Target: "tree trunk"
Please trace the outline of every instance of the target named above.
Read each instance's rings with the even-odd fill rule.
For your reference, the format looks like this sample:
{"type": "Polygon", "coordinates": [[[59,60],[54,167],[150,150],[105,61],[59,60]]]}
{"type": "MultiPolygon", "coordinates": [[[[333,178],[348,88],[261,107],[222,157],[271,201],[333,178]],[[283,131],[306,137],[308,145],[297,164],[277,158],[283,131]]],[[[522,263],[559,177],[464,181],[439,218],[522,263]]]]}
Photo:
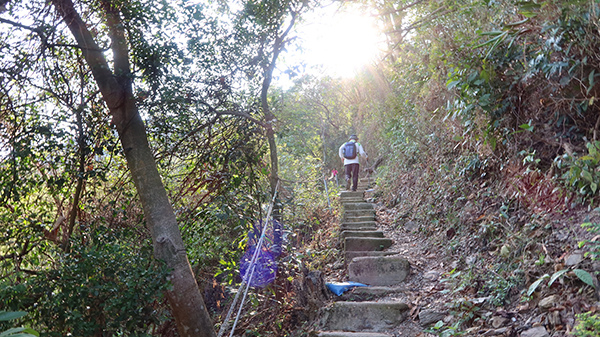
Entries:
{"type": "Polygon", "coordinates": [[[209,316],[189,263],[176,219],[171,205],[156,166],[155,160],[148,143],[145,126],[139,114],[132,92],[128,46],[117,9],[113,7],[110,1],[102,1],[106,12],[106,23],[110,30],[114,60],[114,74],[110,69],[106,59],[79,15],[74,8],[72,0],[52,0],[53,4],[79,45],[112,116],[112,123],[116,126],[132,178],[141,200],[146,220],[152,235],[155,257],[166,262],[171,271],[168,278],[173,287],[166,294],[181,337],[189,336],[215,337],[214,328],[209,316]]]}
{"type": "MultiPolygon", "coordinates": [[[[275,136],[274,123],[277,119],[270,109],[268,101],[268,93],[271,83],[273,74],[279,54],[283,49],[285,45],[285,40],[294,25],[296,19],[297,13],[293,11],[291,13],[292,17],[287,29],[279,36],[274,40],[273,53],[271,61],[264,70],[264,77],[261,90],[261,107],[265,116],[266,132],[270,151],[271,169],[270,183],[271,195],[276,195],[276,189],[279,181],[278,158],[275,136]]],[[[273,209],[273,218],[278,221],[282,221],[282,205],[276,197],[273,209]]]]}
{"type": "MultiPolygon", "coordinates": [[[[271,63],[264,73],[264,78],[261,93],[261,106],[265,117],[266,133],[269,146],[271,163],[270,178],[270,183],[271,195],[276,195],[277,183],[279,179],[278,164],[278,158],[274,127],[273,123],[277,120],[271,111],[268,102],[268,90],[270,86],[272,78],[272,74],[275,67],[276,60],[279,53],[276,47],[274,55],[271,63]]],[[[273,207],[273,218],[278,221],[282,221],[282,215],[281,204],[276,197],[276,199],[273,207]]]]}

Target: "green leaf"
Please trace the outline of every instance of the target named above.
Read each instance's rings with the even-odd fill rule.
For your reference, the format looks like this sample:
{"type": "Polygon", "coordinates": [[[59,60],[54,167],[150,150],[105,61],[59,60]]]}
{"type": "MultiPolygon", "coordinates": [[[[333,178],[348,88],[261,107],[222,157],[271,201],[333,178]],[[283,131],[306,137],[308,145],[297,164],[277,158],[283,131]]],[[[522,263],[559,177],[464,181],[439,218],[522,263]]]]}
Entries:
{"type": "Polygon", "coordinates": [[[0,312],[0,321],[6,321],[16,319],[24,316],[27,315],[27,312],[21,311],[17,311],[15,312],[0,312]]]}
{"type": "Polygon", "coordinates": [[[587,181],[591,183],[593,180],[591,173],[588,171],[585,170],[581,172],[581,176],[587,181]]]}
{"type": "MultiPolygon", "coordinates": [[[[495,46],[499,41],[502,41],[505,36],[509,33],[507,32],[502,32],[501,34],[494,37],[482,43],[475,46],[474,47],[475,49],[478,48],[494,43],[495,46]]],[[[480,34],[483,35],[487,35],[484,33],[480,34]]]]}
{"type": "Polygon", "coordinates": [[[520,11],[519,13],[524,16],[528,18],[532,18],[537,16],[538,14],[534,12],[530,11],[520,11]]]}
{"type": "Polygon", "coordinates": [[[574,269],[573,271],[578,278],[585,283],[595,288],[593,280],[593,276],[588,272],[584,270],[580,269],[574,269]]]}
{"type": "Polygon", "coordinates": [[[598,154],[598,149],[597,144],[587,143],[586,146],[590,155],[594,156],[598,154]]]}
{"type": "Polygon", "coordinates": [[[533,283],[529,288],[527,292],[527,296],[531,296],[535,291],[541,282],[543,282],[546,278],[551,277],[547,274],[544,275],[533,283]]]}
{"type": "Polygon", "coordinates": [[[483,36],[487,35],[492,36],[496,36],[500,35],[504,33],[504,31],[492,31],[488,32],[482,32],[478,34],[483,36]]]}
{"type": "Polygon", "coordinates": [[[511,23],[507,24],[505,24],[505,26],[510,27],[514,27],[525,23],[529,21],[530,19],[531,18],[526,18],[526,19],[511,23]]]}
{"type": "Polygon", "coordinates": [[[0,332],[0,337],[2,337],[12,335],[14,336],[15,333],[19,333],[23,331],[25,329],[23,328],[12,328],[10,329],[5,331],[1,333],[0,332]]]}
{"type": "Polygon", "coordinates": [[[537,3],[533,1],[520,1],[516,2],[517,7],[518,6],[522,9],[529,10],[533,9],[537,9],[541,8],[542,5],[537,3]]]}
{"type": "Polygon", "coordinates": [[[532,126],[528,123],[527,123],[520,125],[519,128],[527,131],[533,131],[533,126],[532,126]]]}
{"type": "Polygon", "coordinates": [[[551,277],[549,281],[548,286],[551,286],[556,280],[557,279],[564,274],[570,270],[568,269],[564,269],[554,273],[551,277]]]}
{"type": "Polygon", "coordinates": [[[462,82],[459,80],[451,80],[453,81],[448,81],[446,85],[448,90],[449,90],[455,87],[460,83],[462,82]]]}
{"type": "Polygon", "coordinates": [[[19,327],[20,328],[13,328],[8,330],[1,333],[0,332],[0,337],[38,337],[39,335],[40,334],[31,329],[19,327]]]}
{"type": "Polygon", "coordinates": [[[41,335],[38,332],[30,328],[26,328],[23,332],[34,336],[38,337],[41,335]]]}

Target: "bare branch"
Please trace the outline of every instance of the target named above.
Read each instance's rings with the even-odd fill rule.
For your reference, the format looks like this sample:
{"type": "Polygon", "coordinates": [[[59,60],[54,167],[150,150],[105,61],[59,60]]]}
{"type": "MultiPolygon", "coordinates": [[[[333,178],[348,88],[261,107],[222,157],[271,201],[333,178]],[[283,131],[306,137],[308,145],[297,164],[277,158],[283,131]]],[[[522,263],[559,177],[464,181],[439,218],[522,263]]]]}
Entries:
{"type": "Polygon", "coordinates": [[[216,112],[215,114],[218,116],[232,115],[235,116],[242,117],[264,128],[267,128],[267,123],[266,123],[255,118],[246,113],[237,111],[227,110],[229,111],[216,112]]]}
{"type": "Polygon", "coordinates": [[[319,101],[315,100],[313,100],[313,103],[322,107],[325,111],[326,118],[330,125],[331,124],[334,128],[338,129],[339,127],[332,121],[330,117],[331,113],[328,107],[323,103],[319,101]]]}
{"type": "MultiPolygon", "coordinates": [[[[80,45],[66,44],[58,44],[48,43],[48,38],[44,33],[42,28],[38,27],[34,27],[28,26],[6,19],[0,18],[0,23],[4,23],[27,30],[37,34],[41,41],[44,48],[55,47],[65,47],[83,49],[80,45]]],[[[105,51],[105,50],[97,48],[97,51],[105,51]]]]}
{"type": "Polygon", "coordinates": [[[61,16],[78,43],[87,62],[91,69],[95,79],[108,107],[114,115],[115,110],[119,108],[125,103],[121,88],[113,74],[104,56],[85,23],[75,9],[71,0],[52,0],[53,5],[61,16]]]}

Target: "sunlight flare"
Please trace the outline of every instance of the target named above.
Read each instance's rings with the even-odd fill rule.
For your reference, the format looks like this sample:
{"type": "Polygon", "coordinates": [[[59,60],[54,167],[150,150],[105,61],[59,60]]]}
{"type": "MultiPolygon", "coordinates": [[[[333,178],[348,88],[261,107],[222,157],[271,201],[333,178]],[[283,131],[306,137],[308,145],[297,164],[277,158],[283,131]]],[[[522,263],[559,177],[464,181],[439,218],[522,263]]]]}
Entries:
{"type": "Polygon", "coordinates": [[[361,13],[356,9],[349,9],[342,11],[332,12],[320,18],[318,22],[306,26],[303,36],[305,41],[304,57],[308,64],[322,65],[324,73],[334,76],[345,77],[353,76],[357,70],[374,61],[378,56],[382,39],[382,35],[377,28],[374,18],[365,13],[361,13]]]}

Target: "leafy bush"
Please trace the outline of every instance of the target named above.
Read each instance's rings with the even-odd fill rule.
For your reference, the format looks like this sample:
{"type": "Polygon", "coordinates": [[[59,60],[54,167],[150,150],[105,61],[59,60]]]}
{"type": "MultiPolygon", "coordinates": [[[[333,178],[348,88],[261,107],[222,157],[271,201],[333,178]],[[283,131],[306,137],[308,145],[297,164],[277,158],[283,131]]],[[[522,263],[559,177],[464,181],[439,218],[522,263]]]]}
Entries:
{"type": "MultiPolygon", "coordinates": [[[[549,279],[547,286],[551,287],[553,283],[564,275],[571,271],[570,267],[569,269],[560,270],[554,273],[550,276],[549,274],[545,274],[532,283],[528,289],[526,293],[528,297],[532,295],[540,285],[542,283],[547,279],[549,279]]],[[[583,282],[591,287],[595,287],[592,274],[582,269],[572,269],[573,274],[583,282]]]]}
{"type": "Polygon", "coordinates": [[[14,284],[4,284],[0,289],[0,300],[13,310],[29,310],[37,328],[47,331],[42,336],[64,336],[68,333],[74,336],[92,336],[101,331],[107,336],[117,335],[125,333],[129,336],[146,336],[150,326],[158,323],[158,309],[162,294],[168,284],[166,280],[167,269],[152,260],[150,245],[146,245],[140,249],[122,233],[113,233],[103,230],[94,232],[90,239],[82,238],[80,243],[73,242],[71,252],[57,256],[55,268],[40,272],[22,282],[14,284]]]}
{"type": "Polygon", "coordinates": [[[600,316],[596,314],[588,313],[577,314],[576,316],[579,322],[574,328],[573,333],[572,331],[573,336],[578,337],[592,337],[600,335],[600,316]]]}
{"type": "MultiPolygon", "coordinates": [[[[600,259],[600,242],[594,241],[585,240],[579,243],[580,247],[587,245],[588,247],[588,251],[585,255],[590,257],[594,260],[600,259]]],[[[591,233],[598,235],[600,234],[600,223],[594,223],[588,222],[581,225],[584,228],[591,233]]]]}
{"type": "Polygon", "coordinates": [[[563,177],[566,181],[568,185],[577,189],[579,193],[585,196],[594,196],[598,190],[598,185],[600,182],[600,174],[597,170],[600,163],[600,142],[597,141],[593,143],[587,143],[588,154],[579,158],[573,158],[566,154],[563,157],[566,161],[558,161],[559,165],[559,168],[568,168],[563,177]]]}
{"type": "MultiPolygon", "coordinates": [[[[0,337],[34,337],[39,336],[39,333],[31,329],[27,328],[11,328],[3,332],[0,332],[0,337]]],[[[0,311],[0,322],[4,321],[8,321],[13,320],[24,316],[28,313],[22,311],[14,312],[8,312],[0,311]]]]}

